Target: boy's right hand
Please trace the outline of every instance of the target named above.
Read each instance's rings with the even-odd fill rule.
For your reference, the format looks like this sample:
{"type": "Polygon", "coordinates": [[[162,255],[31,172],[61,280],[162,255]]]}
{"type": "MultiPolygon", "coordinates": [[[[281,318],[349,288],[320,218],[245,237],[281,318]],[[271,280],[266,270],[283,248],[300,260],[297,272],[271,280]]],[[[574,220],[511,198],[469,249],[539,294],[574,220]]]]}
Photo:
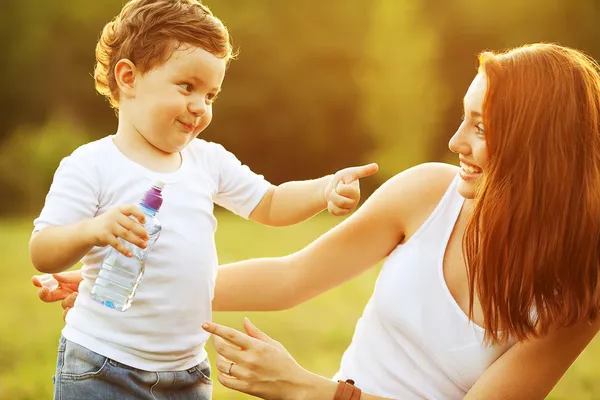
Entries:
{"type": "Polygon", "coordinates": [[[128,257],[132,257],[131,252],[118,239],[120,238],[141,248],[147,247],[147,241],[149,237],[143,225],[145,222],[145,217],[139,207],[134,205],[120,205],[88,221],[84,227],[86,235],[90,235],[90,240],[91,244],[101,247],[109,245],[121,253],[128,257]],[[129,217],[135,217],[137,221],[132,218],[129,217]]]}

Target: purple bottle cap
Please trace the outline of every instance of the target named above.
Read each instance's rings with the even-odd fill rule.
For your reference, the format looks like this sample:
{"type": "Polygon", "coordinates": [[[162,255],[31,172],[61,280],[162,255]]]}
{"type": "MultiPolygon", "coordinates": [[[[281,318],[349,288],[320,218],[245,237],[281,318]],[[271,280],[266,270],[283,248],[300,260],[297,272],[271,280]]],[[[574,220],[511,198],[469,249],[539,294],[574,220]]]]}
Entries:
{"type": "Polygon", "coordinates": [[[153,209],[157,211],[159,210],[161,206],[163,201],[162,194],[162,190],[166,184],[164,182],[157,180],[152,182],[152,186],[145,194],[142,200],[141,204],[145,206],[153,209]]]}

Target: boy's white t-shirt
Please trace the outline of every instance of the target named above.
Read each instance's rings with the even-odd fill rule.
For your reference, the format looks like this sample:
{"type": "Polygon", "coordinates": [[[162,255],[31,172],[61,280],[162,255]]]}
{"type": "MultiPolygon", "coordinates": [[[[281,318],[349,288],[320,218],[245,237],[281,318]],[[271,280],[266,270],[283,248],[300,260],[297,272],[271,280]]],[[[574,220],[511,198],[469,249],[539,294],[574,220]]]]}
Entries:
{"type": "Polygon", "coordinates": [[[34,222],[36,231],[49,226],[68,225],[97,216],[120,204],[138,204],[153,180],[159,179],[167,183],[163,191],[163,204],[157,216],[162,225],[162,233],[147,258],[145,272],[131,307],[124,312],[110,309],[90,299],[90,292],[102,261],[109,247],[94,247],[83,259],[83,279],[74,308],[67,314],[66,325],[62,332],[65,338],[111,359],[136,368],[149,371],[172,371],[188,369],[203,361],[207,355],[203,345],[210,335],[201,328],[202,323],[211,319],[211,307],[218,264],[214,238],[217,222],[213,214],[213,202],[247,219],[271,185],[261,176],[254,173],[220,145],[198,139],[193,140],[182,152],[182,165],[176,172],[167,174],[155,173],[135,163],[123,155],[113,142],[113,135],[82,146],[62,160],[56,172],[42,212],[34,222]]]}

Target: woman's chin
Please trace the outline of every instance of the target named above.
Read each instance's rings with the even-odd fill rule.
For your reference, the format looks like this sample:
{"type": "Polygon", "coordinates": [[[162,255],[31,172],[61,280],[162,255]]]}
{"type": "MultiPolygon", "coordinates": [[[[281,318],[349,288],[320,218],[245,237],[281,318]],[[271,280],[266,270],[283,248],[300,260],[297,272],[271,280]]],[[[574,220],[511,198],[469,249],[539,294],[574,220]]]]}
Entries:
{"type": "Polygon", "coordinates": [[[466,182],[462,180],[460,180],[457,187],[458,192],[463,198],[468,199],[474,199],[475,197],[475,186],[470,182],[466,182]]]}

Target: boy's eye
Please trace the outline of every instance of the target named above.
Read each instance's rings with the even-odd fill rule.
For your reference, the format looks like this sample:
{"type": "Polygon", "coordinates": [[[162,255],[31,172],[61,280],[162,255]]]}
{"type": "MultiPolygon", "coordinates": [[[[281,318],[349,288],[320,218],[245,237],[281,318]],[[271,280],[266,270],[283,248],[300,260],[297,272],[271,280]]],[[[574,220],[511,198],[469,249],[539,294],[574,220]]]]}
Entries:
{"type": "Polygon", "coordinates": [[[211,103],[215,101],[217,97],[217,95],[213,94],[208,94],[206,98],[207,98],[207,101],[211,103]]]}
{"type": "Polygon", "coordinates": [[[188,92],[191,92],[193,88],[193,86],[191,84],[187,83],[182,83],[178,85],[183,89],[188,92]]]}

